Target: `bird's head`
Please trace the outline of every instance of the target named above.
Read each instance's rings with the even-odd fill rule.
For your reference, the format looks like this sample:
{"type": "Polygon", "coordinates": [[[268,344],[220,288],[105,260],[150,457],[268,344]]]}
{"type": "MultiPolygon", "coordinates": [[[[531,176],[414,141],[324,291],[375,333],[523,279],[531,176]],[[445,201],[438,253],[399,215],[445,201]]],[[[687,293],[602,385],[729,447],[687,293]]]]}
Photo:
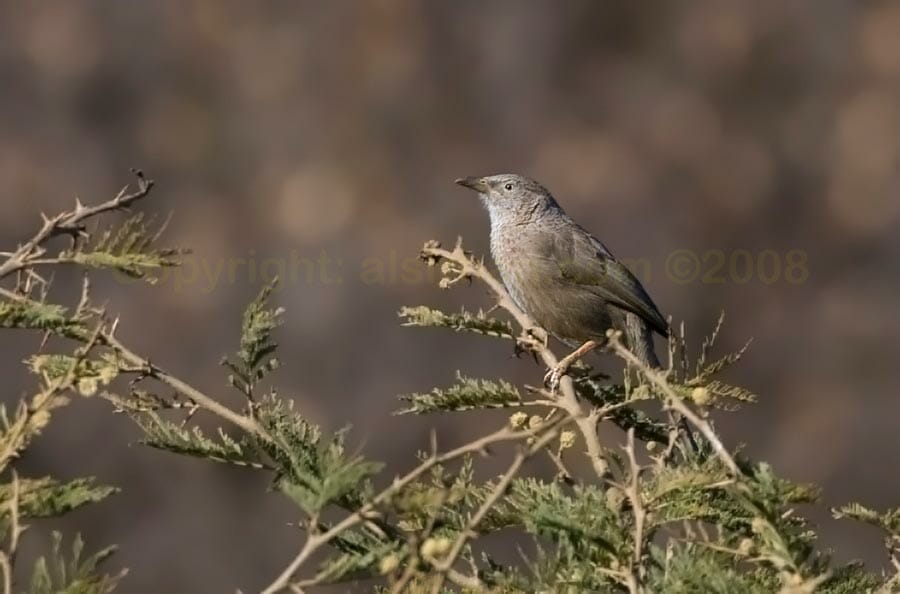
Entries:
{"type": "Polygon", "coordinates": [[[527,177],[516,174],[497,174],[484,177],[468,177],[457,179],[456,183],[477,192],[488,210],[493,220],[498,218],[509,219],[531,219],[549,210],[559,207],[550,192],[539,183],[527,177]]]}

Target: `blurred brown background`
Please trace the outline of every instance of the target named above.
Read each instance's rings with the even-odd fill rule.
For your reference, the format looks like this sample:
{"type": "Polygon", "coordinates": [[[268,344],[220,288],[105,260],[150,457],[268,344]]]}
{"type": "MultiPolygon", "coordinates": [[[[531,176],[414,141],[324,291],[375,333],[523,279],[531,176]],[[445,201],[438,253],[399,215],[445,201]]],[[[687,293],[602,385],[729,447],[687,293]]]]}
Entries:
{"type": "MultiPolygon", "coordinates": [[[[451,383],[456,369],[475,376],[502,373],[520,382],[535,382],[543,371],[496,341],[397,326],[396,310],[403,304],[434,303],[451,309],[488,303],[481,287],[442,293],[423,280],[362,277],[377,262],[414,257],[424,240],[464,237],[470,250],[487,251],[487,217],[474,197],[451,183],[456,176],[512,171],[529,174],[549,186],[569,212],[623,257],[648,262],[647,287],[663,311],[685,322],[696,345],[723,308],[729,313],[721,344],[733,350],[753,335],[752,351],[729,377],[763,395],[760,403],[735,416],[719,415],[724,437],[793,479],[821,483],[826,505],[856,499],[881,507],[900,504],[897,357],[900,329],[897,311],[900,215],[900,3],[852,1],[530,2],[282,2],[200,1],[110,2],[3,2],[0,18],[0,249],[11,249],[38,225],[38,213],[111,197],[136,165],[159,182],[144,210],[175,215],[167,238],[196,250],[192,268],[152,289],[97,279],[96,294],[122,315],[121,335],[138,351],[236,405],[217,362],[236,343],[240,311],[261,284],[244,269],[208,284],[197,266],[243,259],[329,258],[325,274],[286,283],[277,298],[289,310],[280,337],[285,367],[275,381],[309,417],[330,430],[352,424],[351,442],[397,471],[409,465],[434,426],[444,447],[501,423],[504,414],[414,419],[391,417],[398,394],[451,383]],[[702,268],[693,282],[674,282],[664,265],[678,249],[697,254],[702,268]],[[808,275],[793,283],[786,278],[790,250],[801,250],[808,275]],[[782,270],[774,282],[767,273],[773,258],[782,270]]],[[[300,541],[295,509],[254,474],[132,446],[139,433],[98,399],[67,407],[20,465],[25,474],[93,475],[124,488],[122,495],[48,525],[84,534],[90,546],[122,545],[115,562],[132,568],[123,592],[254,592],[291,559],[300,541]]],[[[824,547],[883,566],[876,532],[832,520],[818,509],[824,547]]],[[[19,362],[38,340],[2,334],[0,348],[4,401],[13,401],[36,386],[19,362]]],[[[77,276],[60,274],[56,288],[74,297],[77,276]]],[[[25,538],[37,548],[47,525],[25,538]]]]}

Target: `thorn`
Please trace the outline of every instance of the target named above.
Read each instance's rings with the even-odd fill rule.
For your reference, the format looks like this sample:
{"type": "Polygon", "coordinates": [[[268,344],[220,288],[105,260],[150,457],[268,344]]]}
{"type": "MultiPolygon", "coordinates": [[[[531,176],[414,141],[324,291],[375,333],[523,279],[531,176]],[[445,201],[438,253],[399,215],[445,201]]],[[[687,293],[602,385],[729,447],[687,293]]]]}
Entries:
{"type": "Polygon", "coordinates": [[[76,208],[75,207],[76,212],[80,212],[84,210],[86,208],[85,207],[76,194],[75,198],[76,208]]]}

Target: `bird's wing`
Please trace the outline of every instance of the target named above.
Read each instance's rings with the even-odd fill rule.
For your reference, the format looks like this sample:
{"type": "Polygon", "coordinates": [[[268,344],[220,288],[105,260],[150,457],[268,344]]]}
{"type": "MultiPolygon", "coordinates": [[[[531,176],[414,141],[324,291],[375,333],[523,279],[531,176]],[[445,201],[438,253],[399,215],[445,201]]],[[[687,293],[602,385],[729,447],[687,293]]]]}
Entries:
{"type": "Polygon", "coordinates": [[[575,229],[548,234],[545,241],[540,242],[542,247],[542,256],[556,263],[559,271],[559,282],[576,285],[592,292],[611,304],[638,316],[647,322],[655,331],[664,336],[668,336],[668,324],[639,281],[624,265],[617,261],[604,245],[586,231],[576,227],[575,229]]]}

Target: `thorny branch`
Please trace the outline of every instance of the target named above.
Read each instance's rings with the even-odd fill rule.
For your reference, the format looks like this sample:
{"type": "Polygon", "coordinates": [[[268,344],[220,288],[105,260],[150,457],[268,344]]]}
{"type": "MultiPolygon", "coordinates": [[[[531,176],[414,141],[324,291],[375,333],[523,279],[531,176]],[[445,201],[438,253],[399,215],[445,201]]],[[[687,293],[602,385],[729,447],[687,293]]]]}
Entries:
{"type": "Polygon", "coordinates": [[[41,229],[30,239],[16,249],[0,266],[0,281],[11,274],[27,268],[36,260],[40,259],[46,252],[44,245],[48,240],[56,236],[66,234],[76,237],[85,235],[83,222],[100,214],[111,211],[125,209],[149,194],[154,184],[154,180],[146,178],[140,170],[131,170],[137,176],[137,189],[129,194],[127,185],[112,199],[94,206],[84,206],[77,197],[74,209],[49,218],[42,214],[43,223],[41,229]]]}
{"type": "MultiPolygon", "coordinates": [[[[252,418],[234,411],[206,394],[129,349],[115,336],[116,320],[107,327],[100,326],[95,340],[97,345],[110,348],[130,366],[122,371],[138,372],[144,377],[153,378],[174,389],[204,409],[230,422],[248,432],[269,440],[270,438],[262,427],[252,418]]],[[[21,294],[0,287],[0,295],[17,302],[37,304],[38,303],[21,294]]]]}
{"type": "MultiPolygon", "coordinates": [[[[148,178],[139,170],[132,170],[137,178],[137,188],[131,193],[126,185],[114,198],[93,206],[85,206],[77,197],[74,209],[49,218],[42,214],[43,225],[35,235],[12,252],[0,266],[0,281],[15,272],[30,271],[31,266],[40,260],[46,252],[44,244],[53,237],[65,234],[77,237],[86,235],[84,224],[87,220],[107,212],[126,209],[150,194],[155,182],[148,178]]],[[[269,438],[259,424],[249,416],[235,412],[209,396],[132,351],[114,335],[118,320],[114,320],[110,325],[98,328],[96,337],[81,336],[83,341],[112,349],[130,368],[121,371],[138,370],[143,377],[153,378],[174,389],[204,409],[230,422],[246,431],[260,436],[265,439],[269,438]]],[[[30,298],[27,291],[11,290],[0,287],[0,295],[13,301],[35,304],[40,303],[30,298]]],[[[78,308],[79,315],[87,307],[87,284],[78,308]]]]}

